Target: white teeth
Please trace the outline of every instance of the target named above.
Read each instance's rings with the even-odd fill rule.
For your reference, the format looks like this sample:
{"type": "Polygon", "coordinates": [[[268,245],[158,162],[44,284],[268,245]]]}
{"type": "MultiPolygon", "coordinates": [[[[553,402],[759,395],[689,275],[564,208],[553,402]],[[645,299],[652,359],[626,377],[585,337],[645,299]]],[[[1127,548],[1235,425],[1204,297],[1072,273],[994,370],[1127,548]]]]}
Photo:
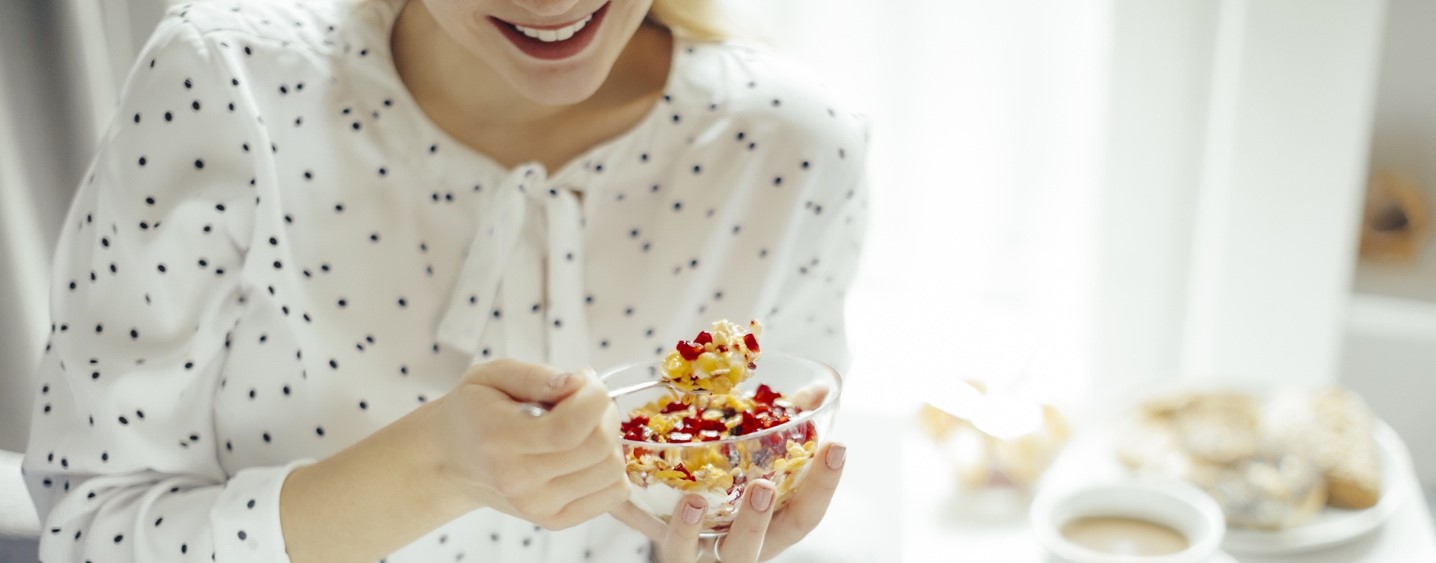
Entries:
{"type": "Polygon", "coordinates": [[[590,15],[579,21],[566,27],[555,29],[539,29],[526,27],[514,24],[514,27],[523,34],[531,38],[550,43],[569,39],[588,24],[594,16],[590,15]]]}

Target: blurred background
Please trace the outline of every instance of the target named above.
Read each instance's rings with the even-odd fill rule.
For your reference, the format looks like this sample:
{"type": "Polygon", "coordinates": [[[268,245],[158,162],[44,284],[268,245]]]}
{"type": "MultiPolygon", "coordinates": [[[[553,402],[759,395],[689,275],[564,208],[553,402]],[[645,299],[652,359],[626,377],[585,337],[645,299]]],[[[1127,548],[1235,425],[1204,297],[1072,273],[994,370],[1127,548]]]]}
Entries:
{"type": "MultiPolygon", "coordinates": [[[[1436,4],[1427,0],[785,0],[729,0],[745,34],[803,61],[874,124],[869,173],[874,194],[870,238],[848,313],[855,358],[840,429],[852,444],[888,447],[876,426],[892,438],[917,428],[918,398],[968,379],[1062,408],[1074,428],[1116,397],[1178,381],[1240,381],[1252,384],[1341,384],[1355,391],[1403,438],[1413,458],[1415,484],[1436,490],[1436,425],[1428,402],[1436,393],[1436,246],[1429,235],[1429,216],[1436,193],[1436,4]]],[[[29,376],[43,343],[48,265],[60,223],[136,54],[168,2],[162,0],[14,0],[0,5],[0,253],[0,450],[23,451],[33,390],[29,376]]],[[[911,530],[946,531],[889,489],[894,458],[855,456],[845,491],[816,537],[826,546],[793,553],[791,560],[889,560],[895,551],[914,558],[936,540],[911,530]]],[[[0,452],[0,560],[34,560],[18,520],[5,521],[5,503],[24,501],[13,456],[0,452]]],[[[1431,543],[1430,519],[1423,505],[1417,526],[1431,543]]]]}

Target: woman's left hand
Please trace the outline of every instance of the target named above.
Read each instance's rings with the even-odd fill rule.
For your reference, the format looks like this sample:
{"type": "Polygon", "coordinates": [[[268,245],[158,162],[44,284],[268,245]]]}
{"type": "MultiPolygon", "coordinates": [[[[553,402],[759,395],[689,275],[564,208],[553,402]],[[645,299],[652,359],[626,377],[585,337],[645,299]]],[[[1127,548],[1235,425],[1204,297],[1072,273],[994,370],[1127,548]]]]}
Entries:
{"type": "Polygon", "coordinates": [[[802,539],[817,526],[826,512],[841,477],[847,448],[841,443],[830,443],[819,449],[814,463],[786,507],[774,515],[772,508],[776,501],[776,490],[770,482],[763,480],[751,482],[747,485],[737,517],[726,536],[720,539],[716,551],[711,540],[698,539],[707,503],[698,495],[686,495],[675,508],[671,521],[667,526],[630,503],[626,503],[612,513],[618,519],[647,535],[656,545],[657,561],[664,563],[713,563],[715,550],[723,563],[748,563],[771,559],[802,539]]]}

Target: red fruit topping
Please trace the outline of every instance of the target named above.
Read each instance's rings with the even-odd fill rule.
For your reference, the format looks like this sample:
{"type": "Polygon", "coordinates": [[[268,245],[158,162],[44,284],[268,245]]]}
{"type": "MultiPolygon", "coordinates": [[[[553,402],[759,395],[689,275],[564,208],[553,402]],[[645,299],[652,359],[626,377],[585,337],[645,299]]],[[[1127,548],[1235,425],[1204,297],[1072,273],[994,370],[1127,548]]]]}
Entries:
{"type": "Polygon", "coordinates": [[[757,353],[760,349],[757,339],[752,333],[744,335],[744,343],[749,350],[757,353]]]}
{"type": "Polygon", "coordinates": [[[678,401],[673,401],[663,406],[660,412],[663,414],[670,414],[687,410],[689,406],[678,401]]]}
{"type": "Polygon", "coordinates": [[[621,428],[624,438],[633,441],[647,441],[649,430],[647,426],[649,419],[645,416],[636,416],[631,419],[622,423],[621,428]]]}
{"type": "Polygon", "coordinates": [[[799,432],[803,442],[812,441],[816,439],[816,432],[815,425],[810,421],[801,425],[799,432]]]}
{"type": "Polygon", "coordinates": [[[727,429],[726,425],[720,420],[699,420],[696,424],[692,424],[689,426],[695,426],[705,432],[710,431],[721,432],[727,429]]]}
{"type": "Polygon", "coordinates": [[[753,370],[757,369],[757,367],[755,363],[751,362],[747,363],[748,369],[753,370]]]}
{"type": "Polygon", "coordinates": [[[772,405],[773,401],[781,396],[780,394],[774,391],[764,383],[758,387],[753,398],[754,401],[760,404],[767,405],[772,405]]]}
{"type": "Polygon", "coordinates": [[[695,344],[685,341],[678,341],[676,349],[685,360],[690,361],[695,361],[704,351],[704,346],[695,344]]]}
{"type": "Polygon", "coordinates": [[[684,474],[686,480],[695,480],[692,474],[681,462],[673,468],[673,469],[684,474]]]}
{"type": "Polygon", "coordinates": [[[705,345],[713,341],[712,335],[706,331],[701,331],[694,340],[693,342],[699,345],[705,345]]]}
{"type": "Polygon", "coordinates": [[[763,422],[751,412],[744,411],[741,415],[743,420],[738,427],[742,430],[741,434],[750,434],[758,431],[764,428],[763,422]]]}
{"type": "MultiPolygon", "coordinates": [[[[689,395],[670,399],[646,414],[634,414],[632,418],[621,423],[622,438],[630,441],[679,443],[706,442],[747,435],[786,424],[803,411],[780,400],[784,397],[768,385],[762,384],[744,401],[747,411],[730,406],[700,408],[689,395]],[[654,416],[667,421],[668,430],[660,435],[647,425],[654,416]]],[[[815,428],[810,421],[781,433],[773,443],[780,445],[790,438],[802,442],[813,440],[815,428]]]]}

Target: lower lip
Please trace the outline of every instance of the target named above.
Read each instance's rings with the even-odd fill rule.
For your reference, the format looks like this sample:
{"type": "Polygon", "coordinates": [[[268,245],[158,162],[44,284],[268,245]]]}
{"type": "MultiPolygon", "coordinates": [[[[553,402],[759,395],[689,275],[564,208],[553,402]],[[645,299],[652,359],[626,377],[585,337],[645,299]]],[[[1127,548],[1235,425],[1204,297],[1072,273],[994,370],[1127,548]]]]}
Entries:
{"type": "Polygon", "coordinates": [[[503,35],[521,51],[534,58],[544,60],[563,60],[581,53],[591,42],[603,20],[609,5],[605,5],[592,14],[592,19],[582,29],[566,40],[549,43],[525,35],[510,24],[496,18],[490,17],[490,21],[500,30],[503,35]]]}

